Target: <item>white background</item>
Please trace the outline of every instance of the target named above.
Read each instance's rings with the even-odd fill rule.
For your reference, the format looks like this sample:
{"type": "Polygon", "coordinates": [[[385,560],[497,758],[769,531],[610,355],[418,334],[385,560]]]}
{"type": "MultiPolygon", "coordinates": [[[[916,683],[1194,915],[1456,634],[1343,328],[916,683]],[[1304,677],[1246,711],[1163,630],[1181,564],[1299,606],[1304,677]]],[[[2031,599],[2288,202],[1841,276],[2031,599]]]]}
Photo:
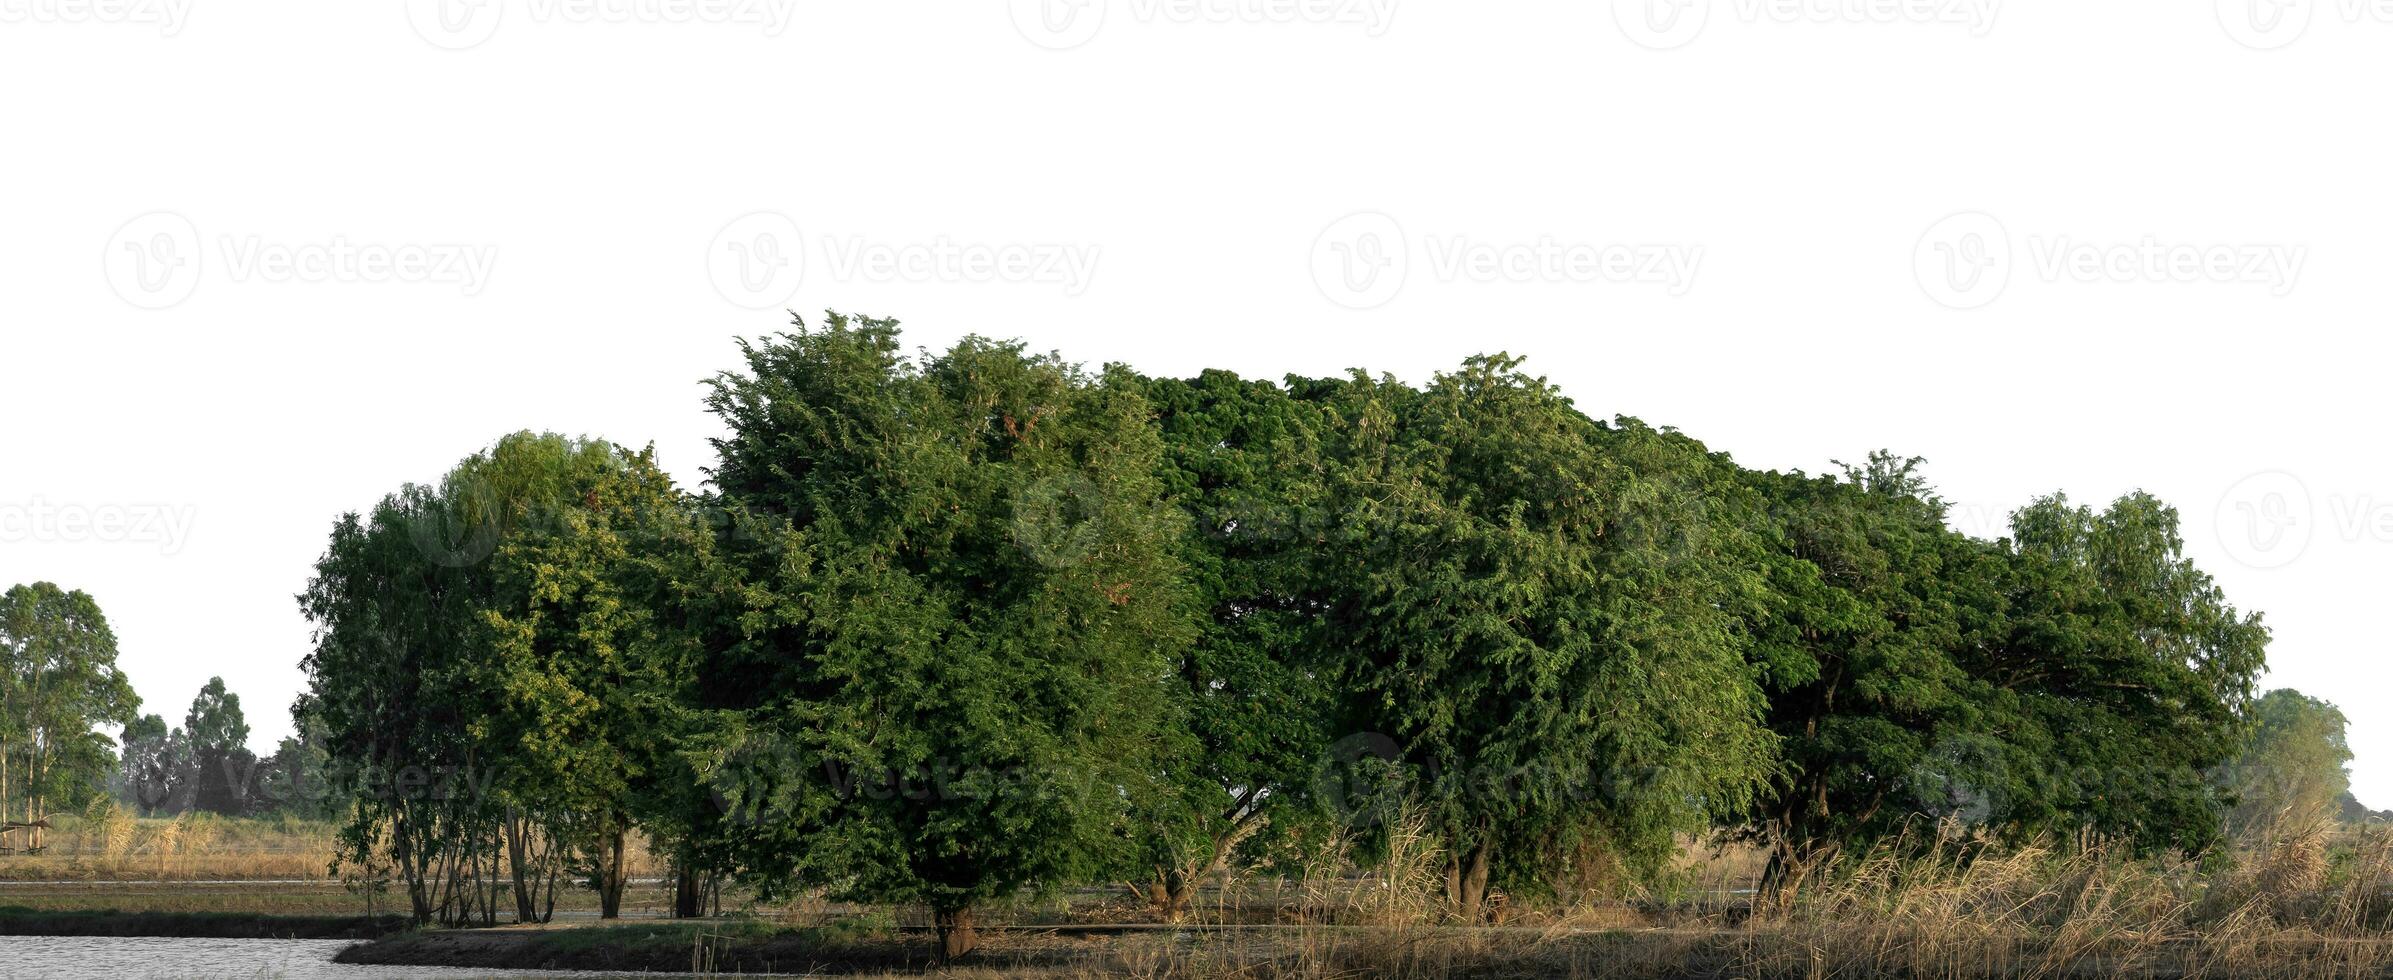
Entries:
{"type": "Polygon", "coordinates": [[[2383,448],[2388,186],[2381,114],[2393,20],[2339,1],[1762,5],[1756,0],[1512,3],[1063,0],[968,4],[501,0],[400,3],[0,0],[0,584],[49,579],[99,597],[148,708],[174,720],[213,673],[244,697],[261,752],[283,733],[309,633],[293,602],[334,518],[521,427],[648,443],[690,485],[710,460],[698,381],[736,362],[732,341],[827,307],[901,317],[925,347],[976,331],[1171,375],[1216,365],[1259,377],[1368,367],[1416,380],[1482,350],[1523,352],[1591,411],[1681,427],[1752,466],[1817,470],[1881,447],[1924,456],[1965,530],[1996,536],[2007,510],[2054,489],[2093,504],[2140,486],[2183,508],[2188,550],[2276,629],[2270,680],[2340,702],[2351,717],[2361,799],[2393,807],[2393,702],[2382,612],[2393,569],[2393,480],[2383,448]],[[1045,259],[1094,256],[1083,277],[1045,259]]]}

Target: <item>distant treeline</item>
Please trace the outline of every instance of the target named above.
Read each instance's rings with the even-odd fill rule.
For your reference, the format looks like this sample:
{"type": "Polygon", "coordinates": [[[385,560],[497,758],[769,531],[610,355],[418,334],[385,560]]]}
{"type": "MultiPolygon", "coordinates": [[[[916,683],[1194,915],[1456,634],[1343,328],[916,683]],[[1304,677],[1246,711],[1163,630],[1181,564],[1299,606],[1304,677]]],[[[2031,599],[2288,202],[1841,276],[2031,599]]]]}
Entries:
{"type": "MultiPolygon", "coordinates": [[[[893,321],[837,316],[741,347],[742,364],[710,381],[705,405],[726,427],[703,490],[676,487],[649,452],[556,435],[515,434],[337,524],[301,603],[317,630],[298,716],[348,800],[347,863],[401,881],[418,920],[539,919],[560,874],[589,878],[610,915],[620,906],[626,834],[641,833],[678,868],[680,912],[695,913],[716,880],[930,908],[951,954],[971,948],[974,907],[1027,889],[1133,880],[1173,913],[1200,876],[1326,828],[1366,839],[1400,812],[1434,835],[1454,909],[1475,916],[1491,892],[1550,893],[1590,867],[1650,873],[1689,835],[1730,834],[1771,848],[1770,888],[1798,887],[1807,868],[1925,821],[1964,827],[1989,842],[2061,835],[2188,853],[2218,845],[2240,800],[2268,788],[2271,806],[2329,806],[2342,791],[2341,715],[2333,715],[2332,771],[2298,803],[2231,764],[2253,736],[2267,630],[2183,556],[2176,511],[2143,493],[2089,509],[2055,495],[2025,505],[2000,541],[1956,533],[1914,459],[1881,453],[1823,475],[1749,470],[1676,430],[1590,418],[1510,355],[1476,357],[1418,387],[1382,376],[1156,379],[979,338],[909,357],[893,321]]],[[[2333,708],[2287,692],[2302,718],[2333,708]]]]}

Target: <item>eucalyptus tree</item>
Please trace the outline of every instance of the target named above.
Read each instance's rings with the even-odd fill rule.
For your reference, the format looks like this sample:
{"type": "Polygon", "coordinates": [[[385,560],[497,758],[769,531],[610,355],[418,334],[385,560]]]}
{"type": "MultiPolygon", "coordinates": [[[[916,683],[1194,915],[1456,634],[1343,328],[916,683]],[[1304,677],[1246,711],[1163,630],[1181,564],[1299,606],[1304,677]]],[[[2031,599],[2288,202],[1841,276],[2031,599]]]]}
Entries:
{"type": "Polygon", "coordinates": [[[189,747],[193,785],[191,808],[224,815],[241,815],[248,810],[253,783],[256,758],[247,746],[250,729],[243,714],[238,694],[227,691],[222,677],[212,677],[194,698],[182,729],[189,747]]]}
{"type": "Polygon", "coordinates": [[[1447,856],[1448,896],[1462,915],[1478,914],[1491,876],[1529,887],[1571,850],[1597,844],[1630,864],[1652,867],[1671,851],[1675,834],[1698,831],[1750,802],[1774,760],[1762,700],[1747,666],[1739,613],[1763,594],[1742,529],[1706,508],[1703,488],[1727,480],[1726,464],[1687,439],[1628,420],[1609,426],[1589,419],[1547,381],[1522,374],[1516,357],[1477,357],[1419,390],[1367,376],[1298,385],[1300,397],[1325,401],[1338,417],[1329,437],[1331,522],[1320,544],[1328,606],[1325,636],[1338,647],[1345,725],[1391,738],[1447,856]]]}
{"type": "MultiPolygon", "coordinates": [[[[113,742],[96,727],[133,723],[140,701],[117,664],[117,640],[97,602],[88,594],[43,582],[13,587],[0,596],[0,807],[9,803],[12,790],[25,822],[40,822],[51,804],[74,806],[103,786],[116,761],[113,742]]],[[[37,826],[32,845],[42,846],[37,826]]]]}
{"type": "Polygon", "coordinates": [[[744,370],[715,378],[707,403],[728,427],[713,477],[726,505],[743,515],[742,566],[770,571],[748,580],[730,639],[716,645],[708,699],[732,708],[700,749],[726,814],[719,827],[768,889],[809,883],[850,899],[928,905],[948,958],[975,947],[974,909],[993,898],[1126,872],[1141,850],[1124,828],[1149,797],[1173,789],[1155,773],[1185,750],[1166,679],[1190,632],[1172,550],[1182,522],[1156,478],[1161,450],[1147,405],[1128,378],[1095,375],[1013,344],[968,337],[940,356],[904,357],[894,321],[831,315],[826,324],[743,345],[744,370]]]}

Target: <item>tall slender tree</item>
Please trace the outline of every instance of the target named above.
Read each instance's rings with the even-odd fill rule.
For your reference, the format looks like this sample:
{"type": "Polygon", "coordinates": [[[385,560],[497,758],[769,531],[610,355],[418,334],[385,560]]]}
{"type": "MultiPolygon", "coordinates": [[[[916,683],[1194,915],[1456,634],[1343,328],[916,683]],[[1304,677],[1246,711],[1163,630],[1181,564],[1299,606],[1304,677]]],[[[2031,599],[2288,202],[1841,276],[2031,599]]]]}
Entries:
{"type": "Polygon", "coordinates": [[[247,812],[257,759],[247,746],[249,731],[238,695],[227,691],[222,677],[212,677],[194,698],[183,727],[192,759],[193,809],[234,816],[247,812]]]}

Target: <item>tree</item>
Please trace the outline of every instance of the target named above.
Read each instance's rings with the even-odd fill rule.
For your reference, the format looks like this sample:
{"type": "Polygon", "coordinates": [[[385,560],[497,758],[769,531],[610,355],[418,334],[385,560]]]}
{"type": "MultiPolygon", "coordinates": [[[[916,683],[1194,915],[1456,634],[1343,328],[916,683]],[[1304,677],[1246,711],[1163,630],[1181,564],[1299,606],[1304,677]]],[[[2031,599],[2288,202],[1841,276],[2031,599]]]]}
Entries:
{"type": "Polygon", "coordinates": [[[343,515],[299,604],[315,627],[315,646],[301,663],[310,685],[293,710],[296,717],[321,729],[331,773],[351,797],[339,861],[359,868],[394,868],[404,885],[415,921],[460,921],[465,914],[459,869],[481,859],[483,838],[497,821],[487,789],[493,763],[481,755],[468,730],[477,717],[467,657],[482,583],[474,570],[496,546],[499,526],[460,494],[412,484],[382,500],[369,515],[343,515]]]}
{"type": "Polygon", "coordinates": [[[1166,492],[1190,518],[1179,549],[1191,600],[1201,613],[1197,634],[1174,670],[1195,752],[1166,773],[1179,783],[1159,801],[1150,896],[1169,919],[1185,913],[1195,881],[1224,867],[1236,846],[1263,827],[1273,809],[1304,793],[1328,747],[1323,726],[1332,698],[1325,674],[1335,666],[1318,656],[1321,610],[1311,591],[1313,544],[1324,520],[1316,406],[1300,403],[1275,384],[1245,381],[1227,372],[1208,371],[1191,380],[1153,379],[1140,389],[1155,410],[1163,443],[1162,479],[1166,492]]]}
{"type": "Polygon", "coordinates": [[[1128,811],[1179,747],[1165,679],[1188,633],[1171,547],[1181,521],[1156,481],[1160,449],[1146,404],[1121,376],[1096,377],[1015,344],[968,338],[938,357],[903,358],[894,321],[832,315],[826,324],[742,346],[746,371],[715,378],[707,403],[728,426],[713,476],[727,506],[777,527],[740,544],[772,577],[750,581],[734,635],[718,647],[713,698],[735,702],[708,742],[707,771],[728,810],[723,826],[764,881],[818,884],[847,899],[929,905],[947,958],[975,947],[974,908],[994,897],[1127,871],[1138,852],[1124,831],[1128,811]]]}
{"type": "Polygon", "coordinates": [[[1548,382],[1519,372],[1517,357],[1474,357],[1419,391],[1368,376],[1300,386],[1300,396],[1326,399],[1336,413],[1329,495],[1335,515],[1323,539],[1328,641],[1338,645],[1347,730],[1390,737],[1447,855],[1448,897],[1461,915],[1478,915],[1491,878],[1533,888],[1563,854],[1595,844],[1633,866],[1652,867],[1671,851],[1675,834],[1705,829],[1713,816],[1745,807],[1774,761],[1737,616],[1762,590],[1738,528],[1709,514],[1701,488],[1722,481],[1717,462],[1691,441],[1626,419],[1611,427],[1586,418],[1548,382]]]}
{"type": "Polygon", "coordinates": [[[272,810],[312,819],[332,819],[343,815],[342,802],[330,780],[330,766],[320,722],[311,717],[295,717],[296,733],[280,740],[274,753],[259,763],[256,787],[260,804],[272,810]]]}
{"type": "Polygon", "coordinates": [[[1804,872],[1850,845],[1883,839],[1908,819],[1951,806],[1950,789],[1969,774],[1955,766],[1974,757],[1973,748],[1999,736],[1978,706],[1986,697],[1985,684],[1965,673],[1957,658],[2000,612],[2000,598],[1988,566],[1992,551],[1945,526],[1946,507],[1918,475],[1919,460],[1881,452],[1835,476],[1746,472],[1767,510],[1753,522],[1773,545],[1766,567],[1773,596],[1754,628],[1753,655],[1769,698],[1769,723],[1780,740],[1783,767],[1743,829],[1772,846],[1764,887],[1772,892],[1799,884],[1804,872]]]}
{"type": "MultiPolygon", "coordinates": [[[[117,762],[111,740],[94,729],[100,725],[125,725],[135,720],[139,699],[117,666],[117,642],[96,601],[87,594],[44,582],[17,586],[0,595],[0,808],[5,808],[14,789],[25,822],[40,822],[52,803],[73,807],[105,786],[107,775],[117,762]]],[[[41,846],[40,828],[35,828],[32,846],[41,846]]]]}
{"type": "MultiPolygon", "coordinates": [[[[602,919],[618,917],[625,882],[626,840],[640,817],[660,813],[659,798],[696,781],[675,751],[686,686],[699,665],[699,636],[692,611],[705,608],[711,588],[710,531],[698,520],[649,452],[618,451],[604,443],[522,433],[505,438],[485,456],[469,461],[460,473],[486,485],[542,485],[557,510],[553,520],[518,522],[491,562],[491,591],[476,649],[487,652],[473,673],[489,710],[472,728],[512,762],[502,791],[553,816],[551,830],[577,850],[600,898],[602,919]],[[510,479],[523,473],[544,474],[538,481],[510,479]]],[[[688,877],[697,872],[684,855],[677,867],[688,877]]]]}
{"type": "Polygon", "coordinates": [[[2248,711],[2249,723],[2240,753],[2219,772],[2220,783],[2235,801],[2226,826],[2229,836],[2238,839],[2283,826],[2298,826],[2343,815],[2342,801],[2350,796],[2348,764],[2353,756],[2346,739],[2347,720],[2336,706],[2291,689],[2277,689],[2255,700],[2248,711]]]}
{"type": "Polygon", "coordinates": [[[247,811],[257,762],[247,745],[249,730],[237,694],[228,692],[221,677],[212,677],[194,698],[183,727],[192,757],[194,780],[191,807],[200,811],[237,816],[247,811]]]}
{"type": "Polygon", "coordinates": [[[2241,713],[2250,701],[2269,635],[2259,616],[2238,613],[2208,576],[2184,558],[2176,511],[2147,494],[2126,495],[2100,513],[2052,495],[2015,512],[2005,577],[2007,614],[2001,636],[1967,657],[1964,667],[1996,689],[1987,705],[2007,733],[1983,790],[2002,823],[2024,833],[2081,833],[2124,841],[2142,851],[2202,851],[2219,840],[2227,800],[2208,775],[2241,747],[2241,713]]]}
{"type": "Polygon", "coordinates": [[[141,716],[126,725],[121,736],[121,762],[122,798],[144,815],[180,810],[175,803],[177,791],[187,784],[187,755],[179,728],[171,732],[161,716],[150,714],[141,716]]]}

